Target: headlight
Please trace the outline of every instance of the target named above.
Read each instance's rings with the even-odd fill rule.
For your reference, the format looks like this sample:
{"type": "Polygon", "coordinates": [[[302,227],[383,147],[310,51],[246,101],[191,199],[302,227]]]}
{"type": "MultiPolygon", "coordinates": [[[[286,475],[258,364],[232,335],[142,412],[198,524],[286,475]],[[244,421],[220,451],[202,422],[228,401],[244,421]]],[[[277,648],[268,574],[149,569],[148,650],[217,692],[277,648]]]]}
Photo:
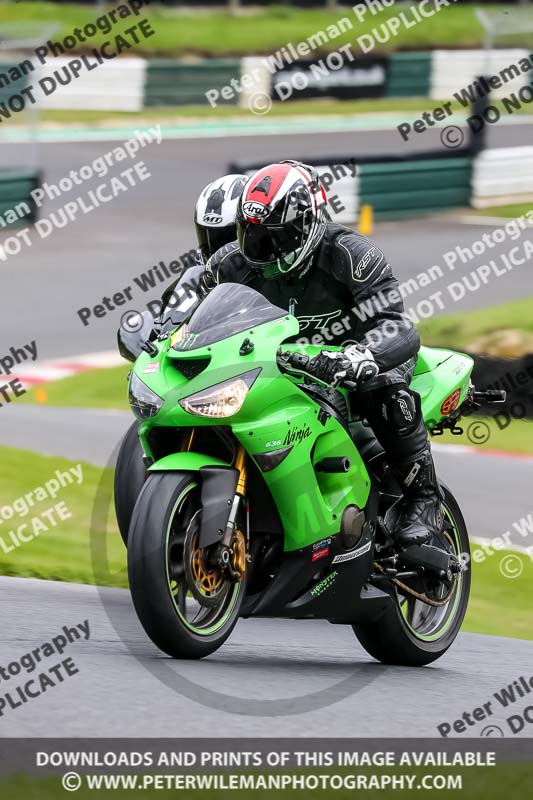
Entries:
{"type": "Polygon", "coordinates": [[[238,412],[242,407],[245,399],[250,389],[261,370],[257,369],[203,390],[179,401],[182,408],[189,413],[203,417],[220,418],[230,417],[238,412]]]}
{"type": "Polygon", "coordinates": [[[132,373],[129,386],[129,401],[133,412],[138,419],[147,419],[155,416],[163,405],[164,401],[145,384],[140,379],[135,373],[132,373]]]}

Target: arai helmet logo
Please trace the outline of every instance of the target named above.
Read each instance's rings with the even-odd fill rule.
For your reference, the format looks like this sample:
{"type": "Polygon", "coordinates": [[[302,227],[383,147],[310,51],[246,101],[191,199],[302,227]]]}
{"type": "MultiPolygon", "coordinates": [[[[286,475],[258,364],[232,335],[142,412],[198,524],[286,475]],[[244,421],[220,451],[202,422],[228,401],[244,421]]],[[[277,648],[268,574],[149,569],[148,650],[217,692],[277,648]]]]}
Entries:
{"type": "Polygon", "coordinates": [[[248,201],[243,204],[243,211],[246,216],[254,218],[259,219],[265,218],[269,212],[269,208],[265,205],[256,201],[248,201]]]}

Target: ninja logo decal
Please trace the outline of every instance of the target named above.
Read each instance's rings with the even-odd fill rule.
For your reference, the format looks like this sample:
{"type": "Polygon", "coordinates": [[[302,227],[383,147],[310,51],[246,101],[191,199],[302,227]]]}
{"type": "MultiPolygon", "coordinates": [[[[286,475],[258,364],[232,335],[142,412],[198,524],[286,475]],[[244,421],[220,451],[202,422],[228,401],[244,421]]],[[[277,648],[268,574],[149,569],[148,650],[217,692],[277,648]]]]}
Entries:
{"type": "Polygon", "coordinates": [[[291,428],[288,432],[283,442],[284,447],[285,446],[293,444],[299,444],[305,439],[311,436],[311,429],[306,425],[302,428],[291,428]]]}

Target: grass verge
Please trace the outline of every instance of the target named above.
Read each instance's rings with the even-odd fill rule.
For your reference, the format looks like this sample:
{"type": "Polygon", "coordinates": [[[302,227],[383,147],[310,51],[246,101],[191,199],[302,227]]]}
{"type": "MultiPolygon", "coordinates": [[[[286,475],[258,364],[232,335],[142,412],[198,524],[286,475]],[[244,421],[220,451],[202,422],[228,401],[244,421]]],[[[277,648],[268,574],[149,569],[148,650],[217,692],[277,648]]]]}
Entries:
{"type": "MultiPolygon", "coordinates": [[[[510,756],[504,760],[501,756],[493,766],[419,767],[405,766],[411,762],[405,761],[403,767],[358,767],[356,777],[354,768],[320,768],[320,775],[333,774],[349,778],[345,788],[313,788],[312,797],[318,800],[329,800],[333,797],[343,800],[351,800],[355,794],[374,786],[376,779],[384,784],[375,794],[384,800],[411,800],[415,795],[415,789],[423,789],[422,780],[426,780],[426,789],[430,788],[430,776],[434,776],[434,790],[430,793],[442,800],[455,800],[458,796],[471,800],[499,800],[506,796],[529,797],[533,791],[533,767],[524,755],[519,761],[510,756]],[[412,775],[414,788],[408,788],[408,783],[399,780],[412,775]],[[451,782],[443,787],[443,779],[451,782]],[[460,786],[454,784],[459,778],[460,786]]],[[[28,774],[9,777],[0,782],[0,789],[8,800],[55,800],[66,793],[61,788],[60,768],[54,777],[44,777],[28,774]]],[[[161,793],[159,785],[157,789],[149,787],[140,792],[121,788],[98,788],[98,798],[129,798],[136,794],[150,800],[160,797],[161,793]]],[[[222,800],[228,792],[221,789],[191,789],[183,795],[188,800],[222,800]]],[[[253,787],[236,790],[233,794],[243,800],[263,800],[272,796],[272,791],[253,787]]],[[[279,770],[264,766],[252,772],[233,768],[233,775],[258,776],[278,775],[279,770]]],[[[297,783],[295,788],[286,788],[276,794],[288,800],[300,800],[305,794],[297,783]]],[[[79,800],[94,800],[95,789],[89,789],[83,777],[80,787],[75,796],[79,800]]],[[[285,769],[282,773],[295,775],[300,778],[318,773],[316,769],[285,769]]],[[[154,747],[154,767],[142,770],[147,775],[166,772],[165,763],[157,768],[156,763],[158,748],[154,747]]],[[[129,782],[132,770],[123,767],[114,770],[116,774],[122,773],[129,782]]],[[[306,751],[311,747],[304,738],[298,750],[306,751]]],[[[94,776],[102,770],[82,770],[83,775],[90,772],[95,786],[94,776]]],[[[205,776],[204,780],[209,778],[209,774],[197,768],[194,773],[205,776]]],[[[427,748],[431,753],[438,748],[438,744],[427,748]]],[[[400,763],[400,753],[396,763],[400,763]]]]}
{"type": "Polygon", "coordinates": [[[46,404],[52,406],[87,408],[93,408],[128,409],[127,377],[131,368],[127,364],[123,366],[104,369],[88,370],[79,374],[33,388],[24,395],[17,399],[17,402],[46,404]]]}
{"type": "Polygon", "coordinates": [[[474,216],[483,216],[509,218],[515,218],[525,216],[529,213],[533,213],[533,200],[528,203],[516,204],[501,206],[496,206],[483,209],[471,209],[468,213],[474,216]]]}
{"type": "MultiPolygon", "coordinates": [[[[20,517],[24,510],[19,504],[13,519],[0,521],[0,574],[7,575],[123,587],[127,586],[126,553],[117,529],[112,504],[104,515],[103,498],[111,496],[112,470],[104,470],[81,463],[83,478],[81,484],[73,483],[60,490],[55,499],[43,499],[30,508],[26,516],[20,517]],[[15,546],[9,532],[26,523],[23,533],[27,539],[32,531],[32,519],[44,520],[43,513],[59,502],[64,502],[71,517],[40,532],[31,540],[15,546]]],[[[533,561],[523,556],[523,573],[516,579],[506,579],[500,570],[501,559],[507,554],[502,551],[473,566],[472,598],[464,630],[510,637],[532,639],[533,595],[529,589],[533,581],[533,561]]],[[[15,501],[42,486],[55,477],[57,469],[66,472],[78,463],[57,457],[43,456],[24,450],[0,447],[1,462],[4,466],[1,477],[3,504],[12,506],[15,501]]]]}
{"type": "Polygon", "coordinates": [[[458,423],[465,433],[461,436],[456,436],[447,431],[441,436],[432,437],[430,441],[441,444],[474,446],[480,450],[509,452],[526,456],[533,456],[533,420],[511,419],[507,414],[500,414],[495,417],[490,418],[464,418],[458,423]]]}
{"type": "Polygon", "coordinates": [[[422,341],[425,345],[442,347],[456,350],[467,349],[470,343],[483,336],[499,330],[506,330],[510,329],[527,333],[533,332],[532,298],[526,298],[520,300],[466,312],[433,317],[420,323],[418,327],[422,341]]]}
{"type": "MultiPolygon", "coordinates": [[[[323,50],[336,50],[342,45],[355,42],[360,35],[370,33],[398,13],[396,8],[389,8],[375,14],[367,14],[361,22],[349,7],[335,12],[324,10],[301,10],[279,5],[233,16],[224,11],[208,12],[191,9],[145,8],[134,21],[144,18],[149,20],[156,34],[149,38],[139,37],[139,42],[128,53],[171,55],[194,53],[209,55],[235,55],[270,51],[291,43],[296,44],[328,28],[342,18],[348,18],[353,25],[324,45],[323,50]]],[[[378,44],[379,50],[395,50],[401,48],[424,49],[449,46],[455,48],[481,47],[483,43],[483,29],[476,17],[474,6],[450,5],[442,11],[410,27],[401,26],[396,36],[391,36],[385,45],[378,44]]],[[[56,24],[59,30],[53,35],[55,39],[63,38],[78,27],[82,27],[103,15],[104,9],[87,8],[65,3],[30,2],[26,3],[6,2],[0,6],[0,24],[25,22],[56,24]]],[[[497,44],[530,47],[530,35],[526,31],[500,39],[497,44]]],[[[100,31],[90,41],[90,46],[99,46],[110,36],[100,31]]],[[[132,17],[120,21],[111,33],[122,31],[132,24],[132,17]]],[[[494,4],[486,8],[509,12],[506,4],[494,4]]]]}
{"type": "Polygon", "coordinates": [[[3,507],[17,503],[13,518],[8,520],[0,518],[0,574],[21,577],[29,577],[91,584],[103,582],[112,586],[126,586],[126,552],[119,534],[112,506],[106,523],[102,518],[103,514],[94,514],[95,498],[111,492],[113,471],[81,463],[82,480],[79,484],[74,476],[73,483],[60,488],[55,499],[49,495],[45,498],[35,490],[55,478],[57,469],[64,473],[79,464],[63,458],[44,456],[28,451],[0,446],[1,465],[0,481],[3,507]],[[70,516],[62,522],[56,512],[48,512],[59,503],[63,503],[70,516]],[[27,512],[20,499],[30,492],[34,492],[32,498],[25,501],[27,512]],[[21,542],[17,529],[22,525],[26,525],[21,532],[23,537],[30,540],[21,542]]]}
{"type": "MultiPolygon", "coordinates": [[[[40,115],[40,123],[46,128],[52,128],[58,125],[65,126],[96,125],[106,128],[123,127],[129,123],[148,127],[155,124],[172,125],[207,120],[213,124],[236,120],[253,120],[259,132],[262,124],[274,119],[287,119],[295,117],[315,117],[341,116],[345,118],[372,115],[402,114],[407,122],[412,122],[425,111],[430,111],[448,100],[437,101],[427,98],[384,98],[342,101],[326,98],[274,103],[271,110],[261,118],[253,115],[249,109],[236,106],[220,105],[213,108],[208,104],[173,107],[152,107],[138,111],[74,110],[43,110],[40,115]]],[[[459,124],[468,111],[456,101],[452,101],[453,114],[447,122],[459,124]],[[455,117],[456,113],[462,116],[455,117]]],[[[30,115],[21,112],[9,124],[13,127],[32,123],[30,115]]],[[[515,114],[531,114],[531,109],[524,104],[515,114]]],[[[493,105],[503,108],[501,101],[494,101],[493,105]]]]}
{"type": "MultiPolygon", "coordinates": [[[[506,566],[510,553],[505,551],[493,551],[494,555],[485,555],[485,559],[477,563],[473,560],[472,567],[472,582],[470,602],[463,627],[464,631],[507,637],[533,640],[533,595],[530,590],[533,579],[533,560],[525,554],[512,553],[513,567],[516,568],[517,578],[506,577],[506,566]]],[[[483,553],[480,547],[472,544],[472,558],[477,550],[483,553]]]]}

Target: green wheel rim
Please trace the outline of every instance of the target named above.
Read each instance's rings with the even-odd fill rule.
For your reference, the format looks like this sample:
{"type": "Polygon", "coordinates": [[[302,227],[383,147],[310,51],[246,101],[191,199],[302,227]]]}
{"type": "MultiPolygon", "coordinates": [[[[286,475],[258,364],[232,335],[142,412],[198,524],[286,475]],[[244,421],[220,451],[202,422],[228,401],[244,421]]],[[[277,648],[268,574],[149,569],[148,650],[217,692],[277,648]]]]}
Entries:
{"type": "Polygon", "coordinates": [[[193,633],[200,636],[208,636],[216,633],[221,630],[231,615],[235,607],[240,589],[240,584],[235,584],[230,590],[222,602],[226,606],[221,617],[207,627],[199,627],[190,622],[183,613],[178,602],[178,596],[180,587],[177,581],[171,578],[169,568],[169,541],[174,520],[177,512],[180,506],[191,492],[197,488],[197,483],[191,483],[181,492],[172,509],[167,527],[165,539],[165,566],[168,589],[176,612],[181,622],[193,633]]]}
{"type": "MultiPolygon", "coordinates": [[[[460,601],[463,584],[463,572],[460,572],[457,577],[453,597],[450,601],[453,605],[448,605],[440,607],[431,607],[435,612],[444,611],[441,622],[434,632],[426,634],[422,633],[412,626],[406,617],[405,610],[399,601],[398,590],[396,593],[400,608],[400,613],[404,623],[414,637],[422,641],[428,642],[432,642],[436,641],[444,636],[454,622],[456,612],[460,601]]],[[[444,504],[444,511],[452,529],[455,547],[458,554],[461,552],[459,537],[456,524],[450,510],[444,504]]]]}

